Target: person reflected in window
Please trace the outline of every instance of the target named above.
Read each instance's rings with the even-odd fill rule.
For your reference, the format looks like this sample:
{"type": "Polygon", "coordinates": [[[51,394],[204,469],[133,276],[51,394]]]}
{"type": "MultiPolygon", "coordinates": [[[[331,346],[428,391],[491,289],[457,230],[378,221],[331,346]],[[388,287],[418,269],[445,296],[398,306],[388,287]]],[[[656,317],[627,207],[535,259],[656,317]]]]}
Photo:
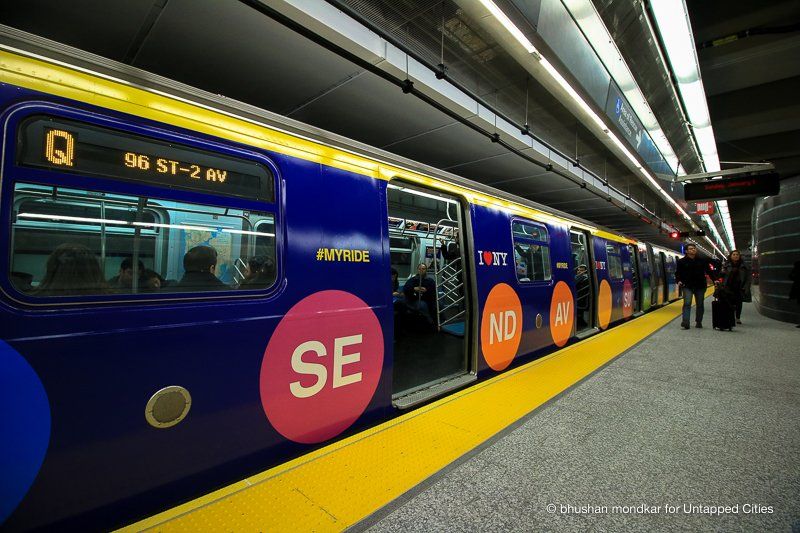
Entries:
{"type": "Polygon", "coordinates": [[[186,253],[183,259],[183,263],[185,272],[182,278],[174,288],[179,291],[212,291],[229,289],[230,288],[215,276],[218,255],[216,250],[212,247],[204,245],[200,245],[192,248],[186,253]]]}
{"type": "Polygon", "coordinates": [[[47,261],[45,275],[34,292],[36,296],[60,296],[102,294],[108,293],[109,289],[98,260],[94,253],[83,245],[71,243],[65,243],[58,246],[50,255],[47,261]]]}
{"type": "Polygon", "coordinates": [[[581,264],[576,267],[575,274],[576,298],[576,305],[578,324],[579,329],[585,328],[588,324],[587,317],[587,313],[589,309],[590,281],[588,273],[588,269],[586,265],[581,264]]]}
{"type": "Polygon", "coordinates": [[[421,262],[418,266],[417,274],[409,278],[404,285],[403,289],[406,305],[411,309],[418,312],[427,320],[429,324],[433,324],[432,312],[435,310],[436,302],[436,290],[435,281],[431,278],[427,277],[427,265],[421,262]]]}
{"type": "MultiPolygon", "coordinates": [[[[120,289],[131,289],[133,284],[133,278],[134,274],[133,269],[133,257],[128,256],[121,262],[118,274],[107,281],[110,287],[120,289]]],[[[145,271],[145,266],[141,260],[137,260],[138,272],[140,276],[145,271]]]]}
{"type": "Polygon", "coordinates": [[[244,280],[240,283],[239,288],[248,290],[264,288],[269,286],[274,282],[276,274],[275,263],[272,258],[264,256],[253,256],[248,261],[248,272],[244,280]]]}

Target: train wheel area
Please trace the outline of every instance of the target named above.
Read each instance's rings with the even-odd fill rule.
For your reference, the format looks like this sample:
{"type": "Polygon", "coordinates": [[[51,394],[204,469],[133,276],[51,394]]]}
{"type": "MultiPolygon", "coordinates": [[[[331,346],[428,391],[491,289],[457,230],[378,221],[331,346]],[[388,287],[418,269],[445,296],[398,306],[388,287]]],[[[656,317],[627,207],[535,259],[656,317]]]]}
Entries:
{"type": "Polygon", "coordinates": [[[682,302],[675,302],[631,321],[437,401],[370,429],[182,505],[126,527],[121,531],[168,530],[250,530],[273,531],[302,530],[342,530],[357,524],[585,378],[662,328],[680,315],[682,302]]]}

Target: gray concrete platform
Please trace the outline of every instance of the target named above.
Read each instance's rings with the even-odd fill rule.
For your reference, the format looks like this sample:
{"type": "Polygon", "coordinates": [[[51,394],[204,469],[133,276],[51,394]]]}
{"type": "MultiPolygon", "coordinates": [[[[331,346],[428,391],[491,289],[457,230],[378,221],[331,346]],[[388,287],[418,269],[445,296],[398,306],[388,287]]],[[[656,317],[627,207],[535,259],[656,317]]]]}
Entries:
{"type": "Polygon", "coordinates": [[[710,328],[710,300],[706,300],[706,328],[682,331],[677,319],[593,375],[353,528],[359,530],[394,532],[423,531],[619,531],[700,530],[733,531],[800,531],[800,328],[760,316],[750,304],[745,304],[741,325],[732,332],[718,332],[710,328]],[[713,510],[701,506],[729,506],[728,514],[708,514],[713,510]],[[641,504],[656,512],[646,513],[641,504]]]}

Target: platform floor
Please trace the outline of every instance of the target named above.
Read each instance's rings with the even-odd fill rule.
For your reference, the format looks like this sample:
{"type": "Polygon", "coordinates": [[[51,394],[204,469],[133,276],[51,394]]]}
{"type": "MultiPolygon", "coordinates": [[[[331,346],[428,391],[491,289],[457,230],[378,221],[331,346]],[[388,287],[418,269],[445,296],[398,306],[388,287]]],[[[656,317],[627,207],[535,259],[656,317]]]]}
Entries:
{"type": "Polygon", "coordinates": [[[560,395],[355,526],[355,531],[394,532],[421,531],[465,531],[684,530],[753,531],[800,530],[800,328],[760,316],[749,303],[744,305],[743,324],[730,333],[710,329],[710,300],[706,300],[706,328],[682,331],[676,319],[573,388],[560,395]],[[687,508],[683,506],[739,506],[729,514],[711,515],[709,508],[687,508]],[[645,504],[655,513],[623,508],[645,504]]]}

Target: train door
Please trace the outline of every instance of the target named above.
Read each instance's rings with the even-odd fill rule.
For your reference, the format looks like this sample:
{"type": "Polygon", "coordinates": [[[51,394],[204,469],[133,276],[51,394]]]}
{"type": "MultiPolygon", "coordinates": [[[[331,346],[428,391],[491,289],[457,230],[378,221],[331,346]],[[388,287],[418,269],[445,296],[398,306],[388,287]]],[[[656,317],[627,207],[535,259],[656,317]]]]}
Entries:
{"type": "Polygon", "coordinates": [[[641,310],[646,311],[650,308],[652,304],[651,288],[653,275],[646,244],[640,243],[637,248],[638,256],[638,270],[640,283],[641,305],[641,310]]]}
{"type": "Polygon", "coordinates": [[[668,259],[664,252],[657,252],[660,258],[661,266],[661,275],[660,277],[662,290],[660,296],[662,303],[667,303],[669,299],[668,268],[669,268],[668,259]]]}
{"type": "Polygon", "coordinates": [[[571,229],[570,234],[571,254],[575,285],[576,334],[577,335],[594,328],[594,291],[595,280],[594,271],[590,248],[588,244],[589,240],[587,233],[579,230],[571,229]]]}
{"type": "Polygon", "coordinates": [[[665,301],[671,301],[678,298],[678,294],[677,284],[675,275],[676,269],[676,256],[673,254],[667,254],[665,260],[665,269],[666,291],[665,301]]]}
{"type": "Polygon", "coordinates": [[[629,244],[627,246],[629,266],[633,293],[632,296],[632,312],[635,314],[641,311],[641,283],[640,268],[638,262],[638,256],[634,245],[629,244]]]}
{"type": "Polygon", "coordinates": [[[461,386],[474,378],[469,372],[468,345],[471,299],[467,284],[464,209],[458,198],[438,191],[393,181],[387,188],[388,223],[393,285],[394,328],[393,403],[397,408],[407,408],[461,386]]]}
{"type": "Polygon", "coordinates": [[[660,253],[648,246],[648,250],[650,251],[652,260],[651,283],[651,303],[654,307],[663,303],[663,265],[660,253]]]}

